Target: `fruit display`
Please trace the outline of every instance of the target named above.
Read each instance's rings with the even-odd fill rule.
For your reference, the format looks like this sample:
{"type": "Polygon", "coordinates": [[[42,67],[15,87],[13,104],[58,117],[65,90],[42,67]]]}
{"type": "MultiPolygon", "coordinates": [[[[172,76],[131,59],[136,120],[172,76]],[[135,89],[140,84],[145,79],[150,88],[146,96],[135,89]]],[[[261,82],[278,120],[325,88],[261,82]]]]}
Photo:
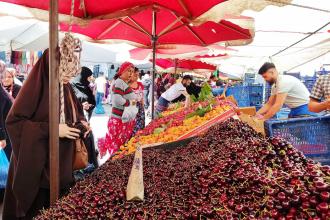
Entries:
{"type": "Polygon", "coordinates": [[[50,219],[277,219],[305,219],[309,220],[324,219],[330,219],[330,167],[318,164],[306,158],[290,144],[280,139],[267,139],[256,133],[252,128],[238,120],[231,119],[212,127],[206,134],[196,138],[187,145],[174,149],[149,149],[143,150],[144,201],[125,201],[125,191],[133,159],[133,154],[117,160],[110,160],[84,180],[76,184],[68,195],[60,200],[51,208],[43,211],[35,220],[50,219]]]}
{"type": "Polygon", "coordinates": [[[169,114],[166,112],[159,118],[152,121],[144,130],[138,131],[136,135],[129,140],[124,146],[121,146],[119,151],[114,154],[113,159],[117,159],[125,155],[135,152],[137,144],[144,145],[159,143],[165,143],[172,142],[178,140],[181,136],[198,127],[202,125],[206,122],[222,114],[228,110],[232,108],[228,102],[215,98],[206,101],[193,103],[189,108],[184,108],[180,107],[173,113],[169,114]]]}
{"type": "Polygon", "coordinates": [[[183,102],[179,102],[177,103],[176,103],[169,105],[168,109],[160,114],[161,117],[164,117],[172,114],[176,112],[182,111],[184,109],[185,105],[183,102]]]}

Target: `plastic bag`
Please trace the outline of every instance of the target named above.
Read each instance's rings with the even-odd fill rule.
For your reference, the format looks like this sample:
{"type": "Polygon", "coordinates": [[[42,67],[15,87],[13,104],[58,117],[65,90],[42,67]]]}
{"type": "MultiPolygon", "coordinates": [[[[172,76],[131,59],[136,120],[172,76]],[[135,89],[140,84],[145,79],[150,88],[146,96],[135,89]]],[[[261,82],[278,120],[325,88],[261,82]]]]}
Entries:
{"type": "Polygon", "coordinates": [[[5,153],[3,149],[1,149],[0,152],[0,188],[2,188],[2,189],[6,187],[7,178],[8,176],[9,162],[5,153]]]}
{"type": "Polygon", "coordinates": [[[138,112],[138,108],[134,105],[130,105],[130,106],[124,108],[124,111],[122,117],[122,122],[124,123],[129,122],[135,119],[138,112]]]}

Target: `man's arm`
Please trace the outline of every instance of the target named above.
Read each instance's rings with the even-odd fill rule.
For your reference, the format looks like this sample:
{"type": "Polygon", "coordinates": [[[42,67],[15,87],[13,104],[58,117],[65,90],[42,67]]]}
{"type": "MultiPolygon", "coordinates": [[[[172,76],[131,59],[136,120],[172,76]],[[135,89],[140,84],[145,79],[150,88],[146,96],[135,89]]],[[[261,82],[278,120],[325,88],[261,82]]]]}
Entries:
{"type": "Polygon", "coordinates": [[[268,100],[266,104],[256,113],[262,115],[266,114],[273,105],[275,101],[275,96],[273,95],[271,95],[268,100]]]}
{"type": "Polygon", "coordinates": [[[190,96],[187,91],[188,90],[185,90],[180,92],[182,93],[180,94],[184,95],[186,100],[185,101],[185,107],[189,107],[191,102],[190,97],[190,96]]]}
{"type": "Polygon", "coordinates": [[[308,107],[311,112],[315,112],[318,113],[326,110],[330,110],[330,99],[328,99],[322,102],[320,102],[316,99],[312,98],[310,98],[310,103],[309,101],[308,107]]]}
{"type": "Polygon", "coordinates": [[[264,116],[263,119],[267,120],[268,119],[272,118],[282,107],[286,99],[287,95],[287,93],[279,93],[281,94],[276,94],[275,98],[275,102],[264,116]]]}

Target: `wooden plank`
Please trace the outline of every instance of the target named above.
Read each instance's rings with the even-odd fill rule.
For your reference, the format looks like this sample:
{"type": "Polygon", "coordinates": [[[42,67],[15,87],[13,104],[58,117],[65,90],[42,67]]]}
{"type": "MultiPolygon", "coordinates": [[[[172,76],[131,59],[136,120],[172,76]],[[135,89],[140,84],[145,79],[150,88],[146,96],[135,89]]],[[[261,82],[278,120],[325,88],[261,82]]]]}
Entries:
{"type": "Polygon", "coordinates": [[[49,46],[50,44],[49,53],[49,145],[50,147],[49,152],[50,174],[50,203],[53,204],[55,203],[59,196],[59,84],[58,67],[59,63],[57,58],[58,34],[58,0],[50,0],[49,23],[49,46]]]}

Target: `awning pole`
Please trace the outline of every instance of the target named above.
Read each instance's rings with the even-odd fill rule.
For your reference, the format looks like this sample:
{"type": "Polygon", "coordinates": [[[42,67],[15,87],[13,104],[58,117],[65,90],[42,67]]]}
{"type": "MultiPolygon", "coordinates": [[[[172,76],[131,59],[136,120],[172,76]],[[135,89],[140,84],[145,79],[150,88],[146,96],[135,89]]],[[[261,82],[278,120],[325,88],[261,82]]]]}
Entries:
{"type": "Polygon", "coordinates": [[[49,86],[49,145],[50,147],[49,152],[50,174],[50,203],[54,204],[59,197],[59,86],[58,65],[59,65],[57,53],[56,51],[58,46],[58,0],[50,0],[49,21],[49,86]]]}
{"type": "Polygon", "coordinates": [[[153,120],[155,116],[155,99],[154,95],[155,91],[155,87],[156,69],[155,65],[156,57],[156,46],[158,38],[156,34],[156,25],[157,13],[155,9],[154,9],[152,13],[153,13],[152,16],[152,42],[153,52],[152,50],[153,56],[153,62],[152,67],[153,65],[152,78],[152,91],[151,98],[152,96],[151,105],[151,116],[153,120]]]}

